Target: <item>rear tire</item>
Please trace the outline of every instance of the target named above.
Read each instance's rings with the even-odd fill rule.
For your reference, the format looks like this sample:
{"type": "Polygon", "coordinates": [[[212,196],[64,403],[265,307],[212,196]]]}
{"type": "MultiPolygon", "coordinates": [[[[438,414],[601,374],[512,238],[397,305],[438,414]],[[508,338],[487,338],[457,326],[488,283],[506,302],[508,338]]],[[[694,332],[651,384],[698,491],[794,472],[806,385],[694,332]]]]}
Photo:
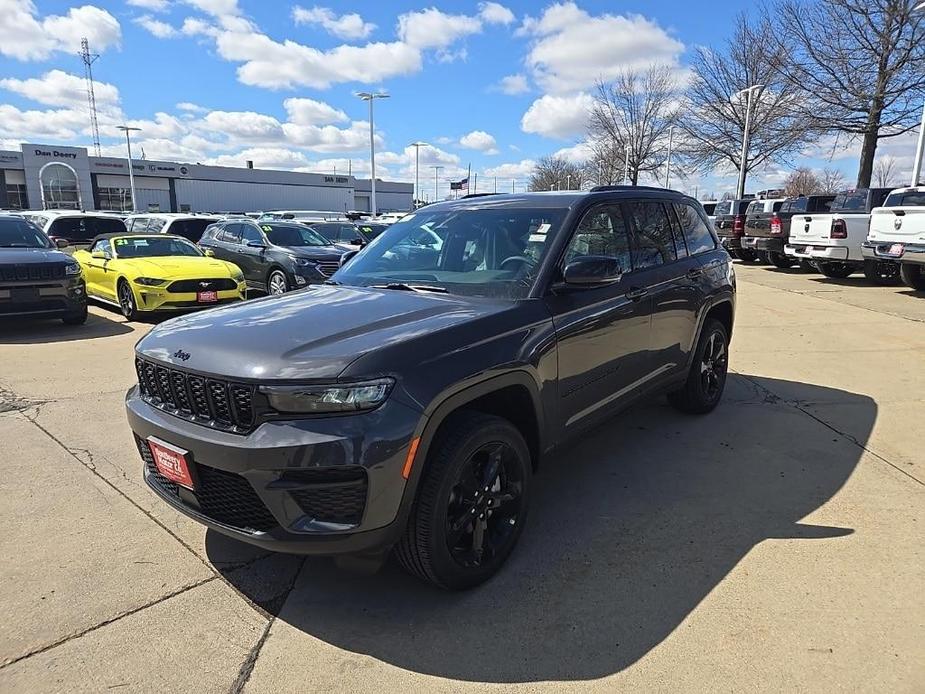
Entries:
{"type": "Polygon", "coordinates": [[[780,269],[789,269],[796,263],[795,259],[782,253],[776,252],[768,252],[770,262],[776,267],[780,269]]]}
{"type": "Polygon", "coordinates": [[[527,515],[532,468],[529,450],[519,430],[507,420],[496,416],[464,411],[454,415],[443,424],[426,459],[415,462],[424,467],[406,529],[395,550],[396,559],[406,571],[441,588],[459,590],[475,586],[489,579],[503,564],[517,543],[527,515]]]}
{"type": "Polygon", "coordinates": [[[770,254],[766,251],[756,251],[756,255],[757,261],[761,264],[767,265],[771,264],[770,254]]]}
{"type": "Polygon", "coordinates": [[[818,262],[817,266],[822,274],[827,278],[840,279],[844,279],[850,276],[854,271],[854,267],[848,263],[838,262],[818,262]]]}
{"type": "Polygon", "coordinates": [[[897,263],[885,262],[874,260],[865,260],[863,269],[865,277],[872,284],[883,286],[893,286],[899,284],[900,280],[900,270],[897,263]]]}
{"type": "Polygon", "coordinates": [[[682,412],[693,414],[705,414],[710,412],[719,404],[723,393],[728,371],[728,336],[725,326],[717,319],[708,319],[704,326],[693,357],[687,380],[682,388],[668,394],[669,403],[682,412]]]}
{"type": "Polygon", "coordinates": [[[925,274],[921,265],[908,263],[902,263],[900,267],[900,275],[903,283],[908,287],[918,291],[925,291],[925,274]]]}
{"type": "Polygon", "coordinates": [[[818,272],[818,269],[814,262],[809,260],[801,259],[799,262],[799,268],[804,272],[809,273],[813,273],[818,272]]]}
{"type": "Polygon", "coordinates": [[[750,249],[738,249],[736,252],[736,257],[744,262],[753,262],[758,258],[756,252],[750,249]]]}

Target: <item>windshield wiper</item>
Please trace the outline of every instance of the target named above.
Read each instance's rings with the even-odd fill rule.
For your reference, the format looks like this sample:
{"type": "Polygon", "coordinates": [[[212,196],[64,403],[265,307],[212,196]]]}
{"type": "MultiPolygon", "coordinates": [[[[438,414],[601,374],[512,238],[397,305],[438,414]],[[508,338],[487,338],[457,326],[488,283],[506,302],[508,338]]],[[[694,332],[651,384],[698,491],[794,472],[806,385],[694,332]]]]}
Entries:
{"type": "Polygon", "coordinates": [[[406,291],[419,292],[447,293],[447,289],[443,287],[437,286],[417,284],[409,284],[401,282],[389,282],[391,283],[376,285],[371,285],[372,288],[383,289],[406,291]]]}

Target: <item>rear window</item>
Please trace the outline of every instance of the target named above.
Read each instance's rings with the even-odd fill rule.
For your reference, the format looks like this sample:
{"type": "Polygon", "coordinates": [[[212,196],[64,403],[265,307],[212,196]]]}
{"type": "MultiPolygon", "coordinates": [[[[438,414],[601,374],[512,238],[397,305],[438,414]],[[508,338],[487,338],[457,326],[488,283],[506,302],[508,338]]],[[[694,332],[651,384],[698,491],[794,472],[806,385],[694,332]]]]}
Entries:
{"type": "Polygon", "coordinates": [[[714,211],[714,216],[726,215],[731,214],[732,206],[732,201],[724,201],[716,204],[714,211]]]}
{"type": "Polygon", "coordinates": [[[925,192],[912,191],[906,192],[897,191],[889,195],[886,199],[884,206],[890,207],[925,206],[925,192]]]}
{"type": "Polygon", "coordinates": [[[89,241],[98,235],[110,233],[118,233],[127,231],[125,225],[119,218],[101,217],[63,217],[53,221],[48,232],[50,236],[62,237],[70,241],[80,242],[89,241]]]}
{"type": "Polygon", "coordinates": [[[830,208],[832,212],[863,212],[867,211],[868,192],[866,191],[850,191],[838,194],[830,208]]]}
{"type": "Polygon", "coordinates": [[[749,204],[746,210],[746,214],[759,214],[764,212],[764,202],[755,200],[749,204]]]}
{"type": "Polygon", "coordinates": [[[169,233],[177,235],[195,243],[201,239],[206,228],[216,221],[213,219],[190,219],[186,220],[176,220],[169,226],[169,233]]]}
{"type": "Polygon", "coordinates": [[[714,215],[714,212],[717,206],[717,203],[703,203],[704,210],[708,216],[714,215]]]}
{"type": "Polygon", "coordinates": [[[737,201],[736,206],[737,210],[736,214],[744,214],[749,206],[753,202],[750,200],[740,200],[742,201],[737,201]]]}
{"type": "Polygon", "coordinates": [[[781,212],[793,212],[791,213],[803,212],[807,210],[808,202],[808,198],[798,198],[786,201],[781,206],[781,212]]]}

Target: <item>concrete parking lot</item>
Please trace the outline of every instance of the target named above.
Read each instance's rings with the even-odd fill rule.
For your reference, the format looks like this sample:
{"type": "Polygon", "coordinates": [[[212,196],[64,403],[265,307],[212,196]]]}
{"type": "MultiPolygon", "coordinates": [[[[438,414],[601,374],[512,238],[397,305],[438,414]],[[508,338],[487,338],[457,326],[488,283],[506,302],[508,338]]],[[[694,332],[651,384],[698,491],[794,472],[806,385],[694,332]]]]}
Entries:
{"type": "Polygon", "coordinates": [[[868,286],[860,276],[841,281],[768,268],[740,266],[738,312],[726,398],[715,414],[702,418],[682,417],[659,400],[637,407],[561,454],[538,475],[530,524],[514,557],[495,580],[466,594],[439,593],[389,566],[375,577],[343,573],[326,560],[268,554],[228,540],[177,514],[148,492],[123,412],[122,395],[133,382],[132,345],[149,327],[97,306],[82,329],[41,322],[0,327],[0,519],[5,531],[0,538],[0,692],[130,692],[653,691],[924,691],[925,676],[925,297],[906,289],[868,286]]]}

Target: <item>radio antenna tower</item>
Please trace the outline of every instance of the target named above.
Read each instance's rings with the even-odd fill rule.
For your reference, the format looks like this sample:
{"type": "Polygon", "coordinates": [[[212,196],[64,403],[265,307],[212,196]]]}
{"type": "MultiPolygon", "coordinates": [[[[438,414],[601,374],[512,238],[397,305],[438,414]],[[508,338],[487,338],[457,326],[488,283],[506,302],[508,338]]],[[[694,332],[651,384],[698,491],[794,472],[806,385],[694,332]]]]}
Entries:
{"type": "Polygon", "coordinates": [[[99,58],[99,54],[90,54],[88,38],[81,38],[81,50],[79,54],[84,64],[84,68],[92,134],[95,156],[99,157],[101,154],[100,147],[100,137],[95,99],[94,86],[94,82],[92,72],[92,65],[95,60],[99,58]]]}

